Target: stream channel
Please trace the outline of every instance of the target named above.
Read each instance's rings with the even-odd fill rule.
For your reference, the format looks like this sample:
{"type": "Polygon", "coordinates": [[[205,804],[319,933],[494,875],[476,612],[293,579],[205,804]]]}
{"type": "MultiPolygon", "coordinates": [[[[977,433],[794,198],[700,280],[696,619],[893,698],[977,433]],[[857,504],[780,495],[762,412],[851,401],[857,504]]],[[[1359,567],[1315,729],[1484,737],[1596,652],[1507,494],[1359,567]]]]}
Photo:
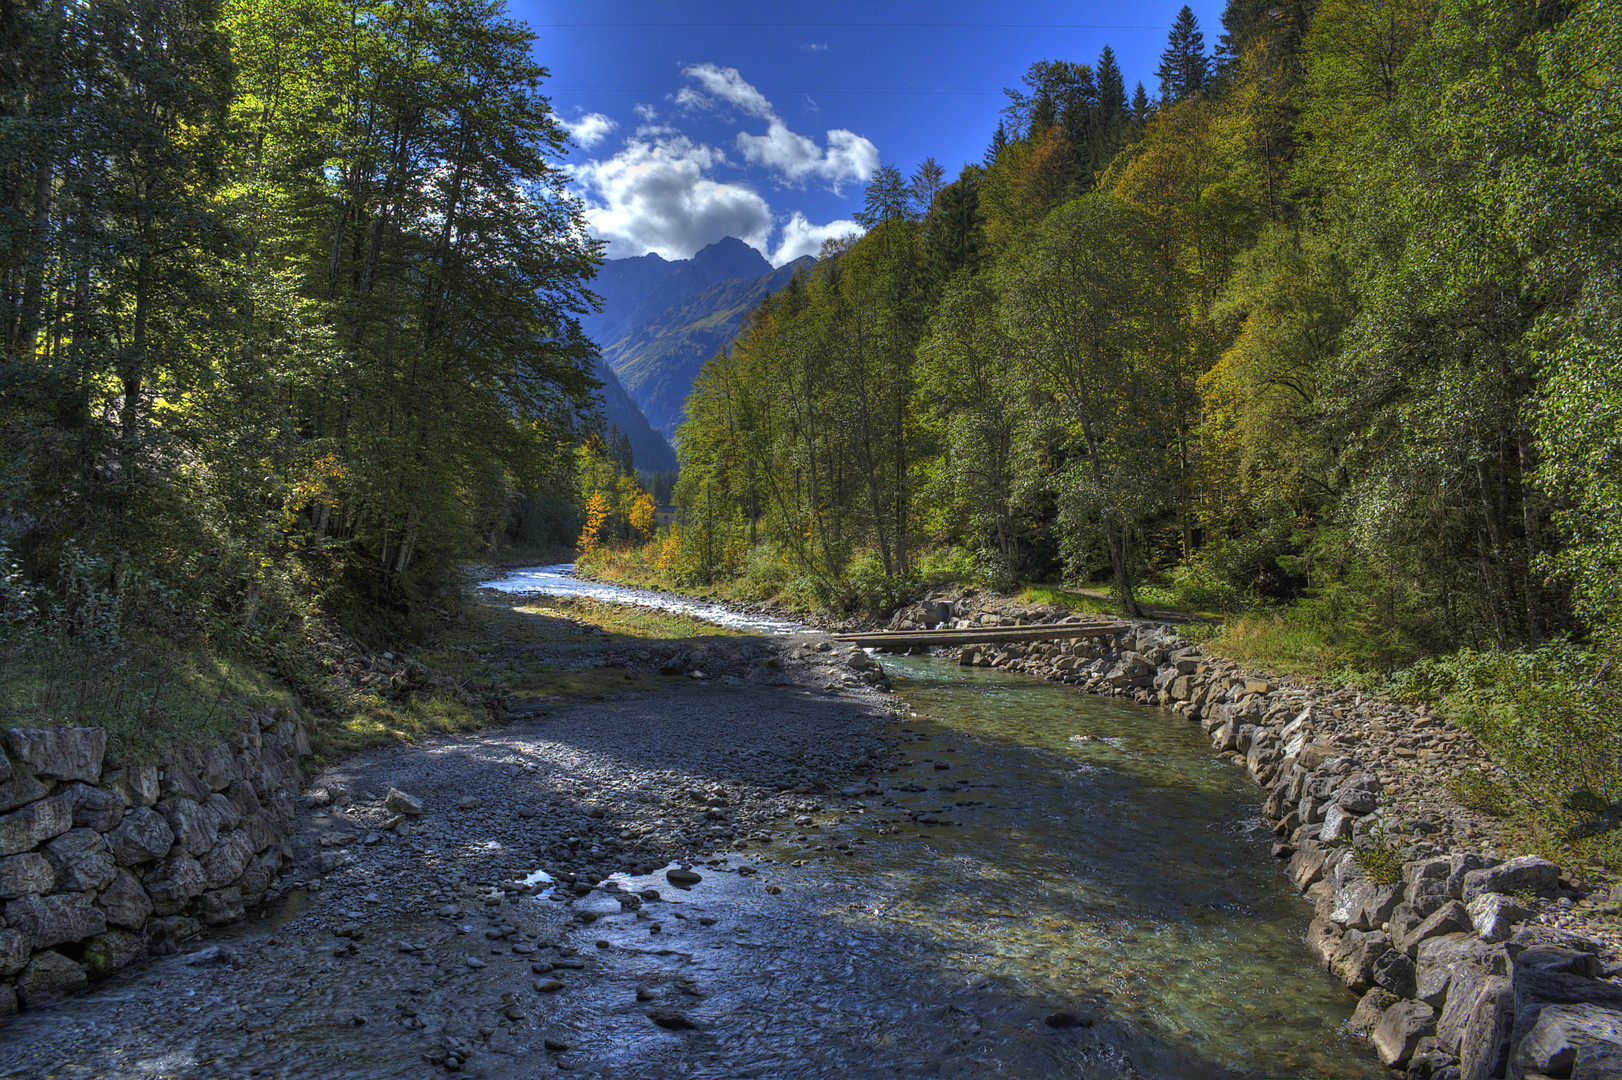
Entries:
{"type": "MultiPolygon", "coordinates": [[[[660,891],[638,912],[602,890],[566,902],[530,897],[499,908],[553,955],[564,982],[539,984],[526,957],[487,948],[480,921],[436,919],[422,903],[370,921],[358,958],[334,954],[333,915],[317,915],[310,894],[291,892],[278,908],[122,973],[83,995],[11,1018],[0,1036],[0,1078],[323,1078],[444,1078],[447,1042],[473,1045],[460,1075],[517,1080],[564,1075],[619,1080],[793,1080],[915,1077],[1122,1080],[1385,1077],[1364,1042],[1340,1033],[1354,1003],[1337,982],[1315,968],[1302,937],[1311,914],[1270,856],[1256,789],[1242,770],[1212,756],[1197,728],[1169,712],[1083,694],[1060,685],[926,657],[885,657],[900,707],[887,724],[898,768],[874,786],[789,799],[797,808],[770,841],[706,859],[691,889],[673,888],[662,873],[616,879],[624,889],[660,891]],[[510,1023],[489,1015],[507,1001],[510,1023]]],[[[756,746],[789,748],[770,725],[817,708],[864,708],[829,689],[684,688],[685,709],[748,710],[756,746]]],[[[652,593],[625,594],[548,567],[512,574],[500,586],[666,606],[767,634],[803,629],[652,593]]],[[[614,747],[618,705],[579,706],[570,759],[595,768],[635,769],[614,747]]],[[[533,725],[443,740],[500,759],[505,739],[563,739],[557,715],[533,725]]]]}
{"type": "MultiPolygon", "coordinates": [[[[712,1075],[769,1077],[792,1061],[804,1069],[826,1052],[827,1075],[933,1075],[1031,1077],[1386,1077],[1364,1041],[1340,1033],[1354,1003],[1339,982],[1316,968],[1302,938],[1312,910],[1294,893],[1270,852],[1257,789],[1242,770],[1212,756],[1197,727],[1167,711],[1093,696],[1050,683],[931,657],[882,657],[909,714],[891,733],[908,758],[886,795],[908,812],[898,827],[866,830],[859,856],[810,861],[786,887],[805,917],[788,919],[731,875],[712,875],[693,892],[724,914],[756,923],[741,971],[733,957],[731,1007],[760,1016],[755,1067],[712,1075]],[[771,1024],[789,994],[802,1025],[771,1024]],[[949,1054],[908,1053],[951,1036],[949,1054]]],[[[576,579],[565,566],[518,571],[492,587],[589,595],[607,601],[659,606],[732,627],[779,634],[799,626],[668,595],[576,579]]],[[[804,857],[819,845],[814,835],[799,849],[757,852],[782,859],[804,857]]],[[[655,877],[622,879],[628,889],[664,884],[655,877]]]]}

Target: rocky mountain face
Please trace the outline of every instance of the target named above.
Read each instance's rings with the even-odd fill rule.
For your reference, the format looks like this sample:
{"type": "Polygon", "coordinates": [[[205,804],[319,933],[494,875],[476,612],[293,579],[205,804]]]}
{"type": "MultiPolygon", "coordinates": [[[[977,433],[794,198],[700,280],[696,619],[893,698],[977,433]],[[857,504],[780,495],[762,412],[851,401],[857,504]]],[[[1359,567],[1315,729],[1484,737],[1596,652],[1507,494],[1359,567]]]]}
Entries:
{"type": "Polygon", "coordinates": [[[695,377],[706,359],[726,346],[746,316],[765,296],[787,284],[797,269],[814,263],[808,257],[775,269],[756,251],[736,238],[728,238],[704,248],[688,260],[666,260],[655,254],[603,263],[592,289],[605,301],[602,313],[581,320],[584,331],[601,346],[603,358],[653,427],[670,439],[684,418],[684,404],[695,377]]]}
{"type": "Polygon", "coordinates": [[[677,468],[676,456],[665,436],[653,428],[640,408],[623,387],[611,366],[602,357],[598,357],[595,366],[595,375],[604,384],[599,394],[603,402],[605,430],[612,424],[629,437],[634,463],[638,469],[656,472],[671,471],[677,468]]]}

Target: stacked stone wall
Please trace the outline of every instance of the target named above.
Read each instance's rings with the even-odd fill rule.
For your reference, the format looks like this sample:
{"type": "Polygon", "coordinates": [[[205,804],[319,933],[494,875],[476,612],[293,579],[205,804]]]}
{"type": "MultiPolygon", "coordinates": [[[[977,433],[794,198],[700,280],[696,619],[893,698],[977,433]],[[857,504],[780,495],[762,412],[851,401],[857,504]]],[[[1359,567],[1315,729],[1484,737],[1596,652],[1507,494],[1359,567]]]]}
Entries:
{"type": "Polygon", "coordinates": [[[84,985],[151,953],[165,952],[208,927],[235,921],[271,894],[284,860],[290,857],[289,833],[309,742],[302,721],[280,710],[240,719],[236,736],[202,750],[176,751],[157,764],[114,767],[105,762],[107,735],[103,728],[13,729],[3,732],[0,770],[0,1016],[84,985]]]}

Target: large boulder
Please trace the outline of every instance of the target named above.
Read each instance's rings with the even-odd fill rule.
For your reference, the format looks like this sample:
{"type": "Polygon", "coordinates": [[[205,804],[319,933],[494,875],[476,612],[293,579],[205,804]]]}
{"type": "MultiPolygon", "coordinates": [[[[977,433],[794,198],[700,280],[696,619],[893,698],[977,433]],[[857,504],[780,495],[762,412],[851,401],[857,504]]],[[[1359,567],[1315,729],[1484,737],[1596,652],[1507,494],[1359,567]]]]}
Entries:
{"type": "Polygon", "coordinates": [[[5,913],[7,924],[29,937],[32,950],[45,949],[55,945],[77,942],[106,930],[105,915],[86,894],[55,894],[47,896],[23,896],[6,903],[5,913]]]}
{"type": "Polygon", "coordinates": [[[155,804],[161,794],[160,773],[157,765],[146,764],[105,771],[102,780],[103,785],[119,795],[128,807],[147,807],[155,804]]]}
{"type": "Polygon", "coordinates": [[[179,855],[157,865],[143,876],[142,885],[153,902],[155,914],[166,916],[177,915],[192,900],[201,895],[206,890],[206,876],[200,862],[187,855],[179,855]]]}
{"type": "Polygon", "coordinates": [[[113,879],[116,867],[114,858],[103,835],[92,828],[74,828],[49,842],[42,849],[56,872],[55,886],[57,890],[71,892],[85,892],[100,889],[113,879]]]}
{"type": "Polygon", "coordinates": [[[1435,938],[1474,931],[1473,923],[1465,906],[1457,901],[1449,901],[1400,935],[1395,935],[1397,948],[1416,956],[1418,948],[1423,942],[1435,938]]]}
{"type": "Polygon", "coordinates": [[[152,808],[143,806],[128,811],[120,824],[107,834],[108,843],[116,862],[122,866],[138,866],[165,857],[175,842],[174,832],[161,814],[152,808]]]}
{"type": "Polygon", "coordinates": [[[75,827],[87,828],[104,833],[115,827],[122,820],[126,807],[123,799],[116,791],[77,782],[71,788],[74,809],[73,820],[75,827]]]}
{"type": "Polygon", "coordinates": [[[34,1007],[56,996],[85,986],[88,980],[84,967],[55,951],[46,950],[35,954],[17,981],[16,991],[24,1006],[34,1007]]]}
{"type": "Polygon", "coordinates": [[[98,894],[96,902],[105,914],[107,922],[111,925],[133,930],[142,928],[153,911],[153,905],[140,883],[131,872],[119,867],[113,880],[98,894]]]}
{"type": "Polygon", "coordinates": [[[1531,1028],[1519,1038],[1512,1052],[1508,1076],[1518,1080],[1529,1072],[1553,1076],[1570,1076],[1574,1068],[1579,1052],[1586,1049],[1603,1049],[1622,1052],[1622,1013],[1613,1008],[1595,1004],[1555,1004],[1541,1008],[1531,1028]]]}
{"type": "Polygon", "coordinates": [[[38,800],[0,818],[0,857],[30,851],[41,843],[62,834],[72,827],[73,805],[71,795],[63,793],[38,800]]]}
{"type": "Polygon", "coordinates": [[[1470,871],[1464,874],[1461,898],[1467,905],[1477,897],[1487,893],[1540,892],[1551,890],[1558,886],[1560,870],[1557,864],[1536,856],[1522,856],[1496,866],[1470,871]]]}
{"type": "Polygon", "coordinates": [[[1415,1001],[1402,1001],[1389,1007],[1382,1015],[1370,1036],[1371,1042],[1383,1064],[1391,1068],[1399,1068],[1406,1065],[1423,1038],[1434,1034],[1436,1026],[1436,1011],[1426,1003],[1415,1001]]]}
{"type": "Polygon", "coordinates": [[[146,941],[142,935],[120,930],[110,930],[89,940],[84,947],[83,962],[88,975],[95,978],[103,978],[146,954],[146,941]]]}
{"type": "Polygon", "coordinates": [[[1505,942],[1511,937],[1514,925],[1523,922],[1534,914],[1533,909],[1513,897],[1494,892],[1489,892],[1476,897],[1469,902],[1467,910],[1476,932],[1483,940],[1491,942],[1505,942]]]}
{"type": "Polygon", "coordinates": [[[10,729],[5,732],[6,747],[13,758],[24,763],[35,776],[50,779],[95,783],[100,779],[107,738],[105,728],[62,728],[58,729],[10,729]]]}
{"type": "Polygon", "coordinates": [[[35,851],[0,858],[0,900],[8,900],[27,894],[35,894],[49,892],[55,879],[55,870],[44,856],[35,851]]]}
{"type": "Polygon", "coordinates": [[[180,796],[164,799],[157,808],[173,832],[176,841],[189,855],[200,856],[210,850],[217,840],[218,828],[218,818],[211,808],[205,807],[202,801],[195,801],[188,797],[180,796]]]}
{"type": "Polygon", "coordinates": [[[221,889],[235,882],[242,874],[255,853],[254,842],[245,831],[238,830],[221,836],[218,842],[202,859],[206,887],[210,889],[221,889]]]}
{"type": "Polygon", "coordinates": [[[49,793],[51,785],[35,778],[21,764],[14,764],[9,779],[0,783],[0,812],[8,811],[35,801],[49,793]]]}

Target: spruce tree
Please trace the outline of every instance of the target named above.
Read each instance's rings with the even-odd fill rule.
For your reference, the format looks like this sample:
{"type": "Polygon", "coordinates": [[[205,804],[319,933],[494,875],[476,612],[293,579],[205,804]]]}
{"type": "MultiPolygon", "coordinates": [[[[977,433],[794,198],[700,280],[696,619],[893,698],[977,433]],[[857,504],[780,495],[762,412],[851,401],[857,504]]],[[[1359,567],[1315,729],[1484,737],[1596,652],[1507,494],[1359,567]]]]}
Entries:
{"type": "Polygon", "coordinates": [[[1160,66],[1157,72],[1160,82],[1162,104],[1169,105],[1207,90],[1209,79],[1209,63],[1197,18],[1186,4],[1181,10],[1168,37],[1167,49],[1162,53],[1160,66]]]}

